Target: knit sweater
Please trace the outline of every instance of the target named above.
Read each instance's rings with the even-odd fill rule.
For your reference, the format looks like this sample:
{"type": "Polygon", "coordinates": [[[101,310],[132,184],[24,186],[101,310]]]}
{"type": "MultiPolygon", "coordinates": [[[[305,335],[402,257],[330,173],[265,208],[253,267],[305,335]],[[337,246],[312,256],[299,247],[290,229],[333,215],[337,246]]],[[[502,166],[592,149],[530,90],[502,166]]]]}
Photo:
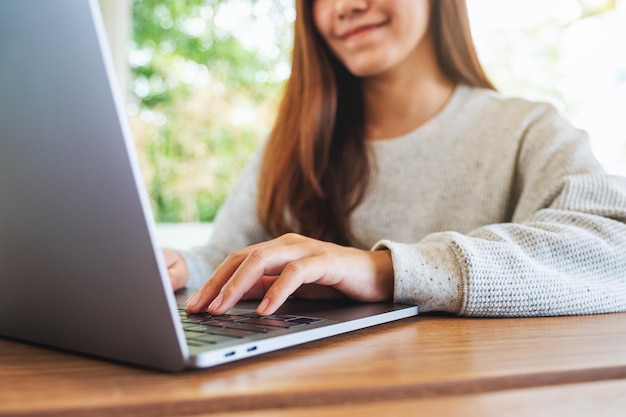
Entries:
{"type": "MultiPolygon", "coordinates": [[[[442,311],[471,316],[528,316],[602,313],[626,310],[626,178],[607,175],[590,150],[586,133],[573,127],[552,106],[504,96],[489,90],[458,86],[444,108],[424,125],[401,137],[367,142],[373,170],[367,194],[350,218],[356,240],[354,246],[371,250],[387,249],[391,250],[394,272],[394,298],[397,302],[417,304],[421,311],[442,311]]],[[[252,158],[217,216],[210,242],[183,254],[190,269],[190,286],[199,286],[231,251],[269,239],[259,224],[255,209],[257,180],[261,154],[260,149],[252,158]]]]}

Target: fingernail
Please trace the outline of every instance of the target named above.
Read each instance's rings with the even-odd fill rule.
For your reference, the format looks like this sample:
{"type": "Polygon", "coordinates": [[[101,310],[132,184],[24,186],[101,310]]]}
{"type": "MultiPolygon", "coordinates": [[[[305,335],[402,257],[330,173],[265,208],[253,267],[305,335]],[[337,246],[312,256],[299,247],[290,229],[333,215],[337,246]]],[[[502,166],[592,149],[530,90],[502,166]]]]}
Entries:
{"type": "Polygon", "coordinates": [[[186,302],[186,306],[189,307],[194,307],[197,303],[199,299],[200,296],[200,292],[197,292],[189,298],[186,302]]]}
{"type": "Polygon", "coordinates": [[[209,306],[209,309],[212,310],[218,310],[220,307],[223,301],[224,297],[222,293],[221,293],[217,295],[217,296],[211,303],[209,306]]]}
{"type": "Polygon", "coordinates": [[[269,305],[270,304],[270,300],[268,298],[264,298],[257,308],[257,312],[261,315],[263,315],[263,314],[269,305]]]}

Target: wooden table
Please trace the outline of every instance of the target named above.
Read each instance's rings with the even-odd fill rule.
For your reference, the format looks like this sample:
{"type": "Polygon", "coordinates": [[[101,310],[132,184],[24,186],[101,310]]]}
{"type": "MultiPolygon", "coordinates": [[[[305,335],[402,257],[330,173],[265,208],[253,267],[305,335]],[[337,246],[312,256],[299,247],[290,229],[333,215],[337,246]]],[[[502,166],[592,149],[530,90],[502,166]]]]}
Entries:
{"type": "Polygon", "coordinates": [[[492,392],[488,393],[452,395],[408,400],[385,401],[312,407],[296,407],[284,409],[274,409],[212,414],[202,414],[194,417],[342,417],[351,416],[366,417],[411,416],[446,417],[469,416],[492,417],[528,417],[545,416],[556,417],[563,416],[572,417],[581,416],[624,417],[626,409],[626,381],[622,380],[572,384],[492,392]]]}
{"type": "Polygon", "coordinates": [[[428,410],[434,415],[551,415],[585,410],[573,400],[593,405],[594,416],[609,415],[617,408],[623,416],[626,393],[626,313],[592,316],[510,319],[473,319],[436,315],[424,315],[331,338],[210,369],[179,374],[167,374],[115,364],[0,339],[0,415],[116,415],[181,416],[185,415],[262,416],[342,416],[354,412],[361,416],[399,415],[420,409],[420,414],[428,410]],[[514,414],[528,409],[529,414],[514,414]]]}

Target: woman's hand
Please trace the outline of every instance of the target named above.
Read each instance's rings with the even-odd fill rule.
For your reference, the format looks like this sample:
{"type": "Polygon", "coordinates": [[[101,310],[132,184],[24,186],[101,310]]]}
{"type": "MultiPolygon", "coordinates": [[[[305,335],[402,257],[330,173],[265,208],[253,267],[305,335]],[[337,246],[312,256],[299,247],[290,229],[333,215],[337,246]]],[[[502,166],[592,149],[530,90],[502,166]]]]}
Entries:
{"type": "Polygon", "coordinates": [[[342,296],[361,301],[383,301],[393,297],[393,269],[390,252],[386,250],[370,251],[346,247],[305,237],[295,234],[287,234],[281,237],[234,252],[217,268],[213,275],[196,294],[187,301],[187,308],[190,313],[199,313],[207,310],[214,315],[224,314],[242,299],[262,299],[257,309],[258,315],[268,315],[273,313],[293,294],[306,298],[334,298],[342,296]]]}
{"type": "Polygon", "coordinates": [[[178,252],[165,248],[162,250],[167,267],[171,283],[174,290],[177,290],[186,286],[189,276],[187,265],[183,257],[178,252]]]}

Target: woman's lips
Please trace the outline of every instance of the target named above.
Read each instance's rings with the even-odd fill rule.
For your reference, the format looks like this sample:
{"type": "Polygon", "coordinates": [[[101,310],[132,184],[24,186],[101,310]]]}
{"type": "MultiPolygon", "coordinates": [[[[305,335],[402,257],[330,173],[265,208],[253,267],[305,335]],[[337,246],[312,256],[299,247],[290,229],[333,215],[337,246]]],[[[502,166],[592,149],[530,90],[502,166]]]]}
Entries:
{"type": "Polygon", "coordinates": [[[344,32],[339,36],[342,40],[347,41],[361,36],[371,32],[380,28],[389,22],[385,21],[383,22],[368,24],[360,25],[356,27],[350,29],[344,32]]]}

